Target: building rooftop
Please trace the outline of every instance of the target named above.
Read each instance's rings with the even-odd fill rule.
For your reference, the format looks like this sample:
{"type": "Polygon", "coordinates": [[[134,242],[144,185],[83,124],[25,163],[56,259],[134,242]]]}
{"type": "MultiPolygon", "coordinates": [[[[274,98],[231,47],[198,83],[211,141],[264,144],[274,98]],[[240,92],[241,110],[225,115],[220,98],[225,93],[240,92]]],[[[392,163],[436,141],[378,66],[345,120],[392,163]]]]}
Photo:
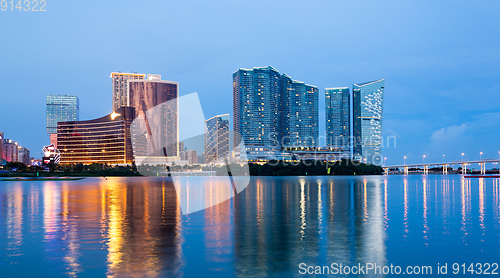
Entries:
{"type": "Polygon", "coordinates": [[[386,79],[382,79],[378,80],[367,82],[355,84],[353,85],[356,86],[360,87],[372,84],[378,82],[385,80],[386,79]]]}

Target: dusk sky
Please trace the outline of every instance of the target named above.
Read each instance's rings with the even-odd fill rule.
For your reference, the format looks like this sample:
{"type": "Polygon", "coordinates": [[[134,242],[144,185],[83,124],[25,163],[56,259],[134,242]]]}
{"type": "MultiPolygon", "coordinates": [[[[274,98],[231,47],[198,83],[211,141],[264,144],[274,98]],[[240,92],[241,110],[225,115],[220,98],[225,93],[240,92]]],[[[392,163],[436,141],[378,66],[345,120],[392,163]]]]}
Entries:
{"type": "Polygon", "coordinates": [[[459,160],[462,151],[467,159],[479,159],[479,152],[483,152],[483,158],[498,158],[500,154],[500,1],[287,1],[275,0],[189,1],[78,1],[46,0],[46,12],[0,11],[0,94],[1,98],[0,129],[6,136],[29,148],[32,156],[39,158],[43,146],[50,142],[46,133],[45,94],[62,94],[77,95],[80,100],[80,120],[102,117],[112,112],[112,88],[110,73],[114,71],[162,74],[162,79],[180,82],[181,95],[198,92],[206,119],[222,113],[232,113],[232,74],[239,68],[250,68],[270,65],[295,79],[317,86],[320,91],[320,134],[324,134],[324,88],[346,86],[352,89],[353,84],[385,78],[385,91],[383,135],[397,137],[397,145],[382,149],[388,164],[402,164],[406,154],[408,163],[420,163],[425,153],[427,162],[440,162],[444,153],[447,160],[459,160]]]}

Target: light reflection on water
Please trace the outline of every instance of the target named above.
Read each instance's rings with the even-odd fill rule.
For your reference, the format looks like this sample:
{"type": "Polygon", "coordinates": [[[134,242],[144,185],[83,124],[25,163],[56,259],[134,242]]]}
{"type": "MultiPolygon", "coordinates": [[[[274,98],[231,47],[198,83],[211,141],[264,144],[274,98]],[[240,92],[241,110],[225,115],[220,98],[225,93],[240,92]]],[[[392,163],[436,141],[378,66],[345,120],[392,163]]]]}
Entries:
{"type": "MultiPolygon", "coordinates": [[[[299,264],[317,265],[371,263],[382,265],[430,265],[448,262],[453,263],[488,262],[497,257],[500,250],[500,186],[499,179],[466,179],[451,176],[325,177],[254,177],[247,189],[235,198],[225,201],[231,191],[226,184],[219,185],[215,179],[207,178],[207,185],[203,192],[203,204],[222,202],[205,210],[182,216],[174,185],[168,179],[148,178],[90,178],[78,181],[0,182],[0,271],[2,277],[37,276],[89,276],[93,275],[115,277],[191,277],[203,272],[221,277],[299,276],[299,264]]],[[[186,195],[195,194],[196,186],[186,188],[186,195]]]]}

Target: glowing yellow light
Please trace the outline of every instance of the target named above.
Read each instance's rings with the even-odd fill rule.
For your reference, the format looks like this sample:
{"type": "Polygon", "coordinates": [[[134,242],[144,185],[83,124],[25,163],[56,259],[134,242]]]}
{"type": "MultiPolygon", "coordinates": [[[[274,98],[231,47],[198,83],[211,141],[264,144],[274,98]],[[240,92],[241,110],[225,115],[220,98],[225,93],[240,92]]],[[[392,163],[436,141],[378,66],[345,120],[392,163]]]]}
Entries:
{"type": "Polygon", "coordinates": [[[111,119],[113,120],[117,117],[121,115],[121,114],[114,112],[111,114],[111,119]]]}

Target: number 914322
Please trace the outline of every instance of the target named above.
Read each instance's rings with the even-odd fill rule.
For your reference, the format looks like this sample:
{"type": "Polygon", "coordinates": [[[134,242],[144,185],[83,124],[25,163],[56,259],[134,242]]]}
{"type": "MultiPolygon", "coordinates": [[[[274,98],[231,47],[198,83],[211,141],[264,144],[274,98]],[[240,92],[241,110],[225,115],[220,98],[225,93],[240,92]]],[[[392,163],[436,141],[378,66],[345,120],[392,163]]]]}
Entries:
{"type": "Polygon", "coordinates": [[[5,0],[1,0],[0,3],[0,10],[3,11],[39,11],[43,12],[47,10],[45,8],[46,4],[46,0],[9,0],[11,1],[5,0]]]}

